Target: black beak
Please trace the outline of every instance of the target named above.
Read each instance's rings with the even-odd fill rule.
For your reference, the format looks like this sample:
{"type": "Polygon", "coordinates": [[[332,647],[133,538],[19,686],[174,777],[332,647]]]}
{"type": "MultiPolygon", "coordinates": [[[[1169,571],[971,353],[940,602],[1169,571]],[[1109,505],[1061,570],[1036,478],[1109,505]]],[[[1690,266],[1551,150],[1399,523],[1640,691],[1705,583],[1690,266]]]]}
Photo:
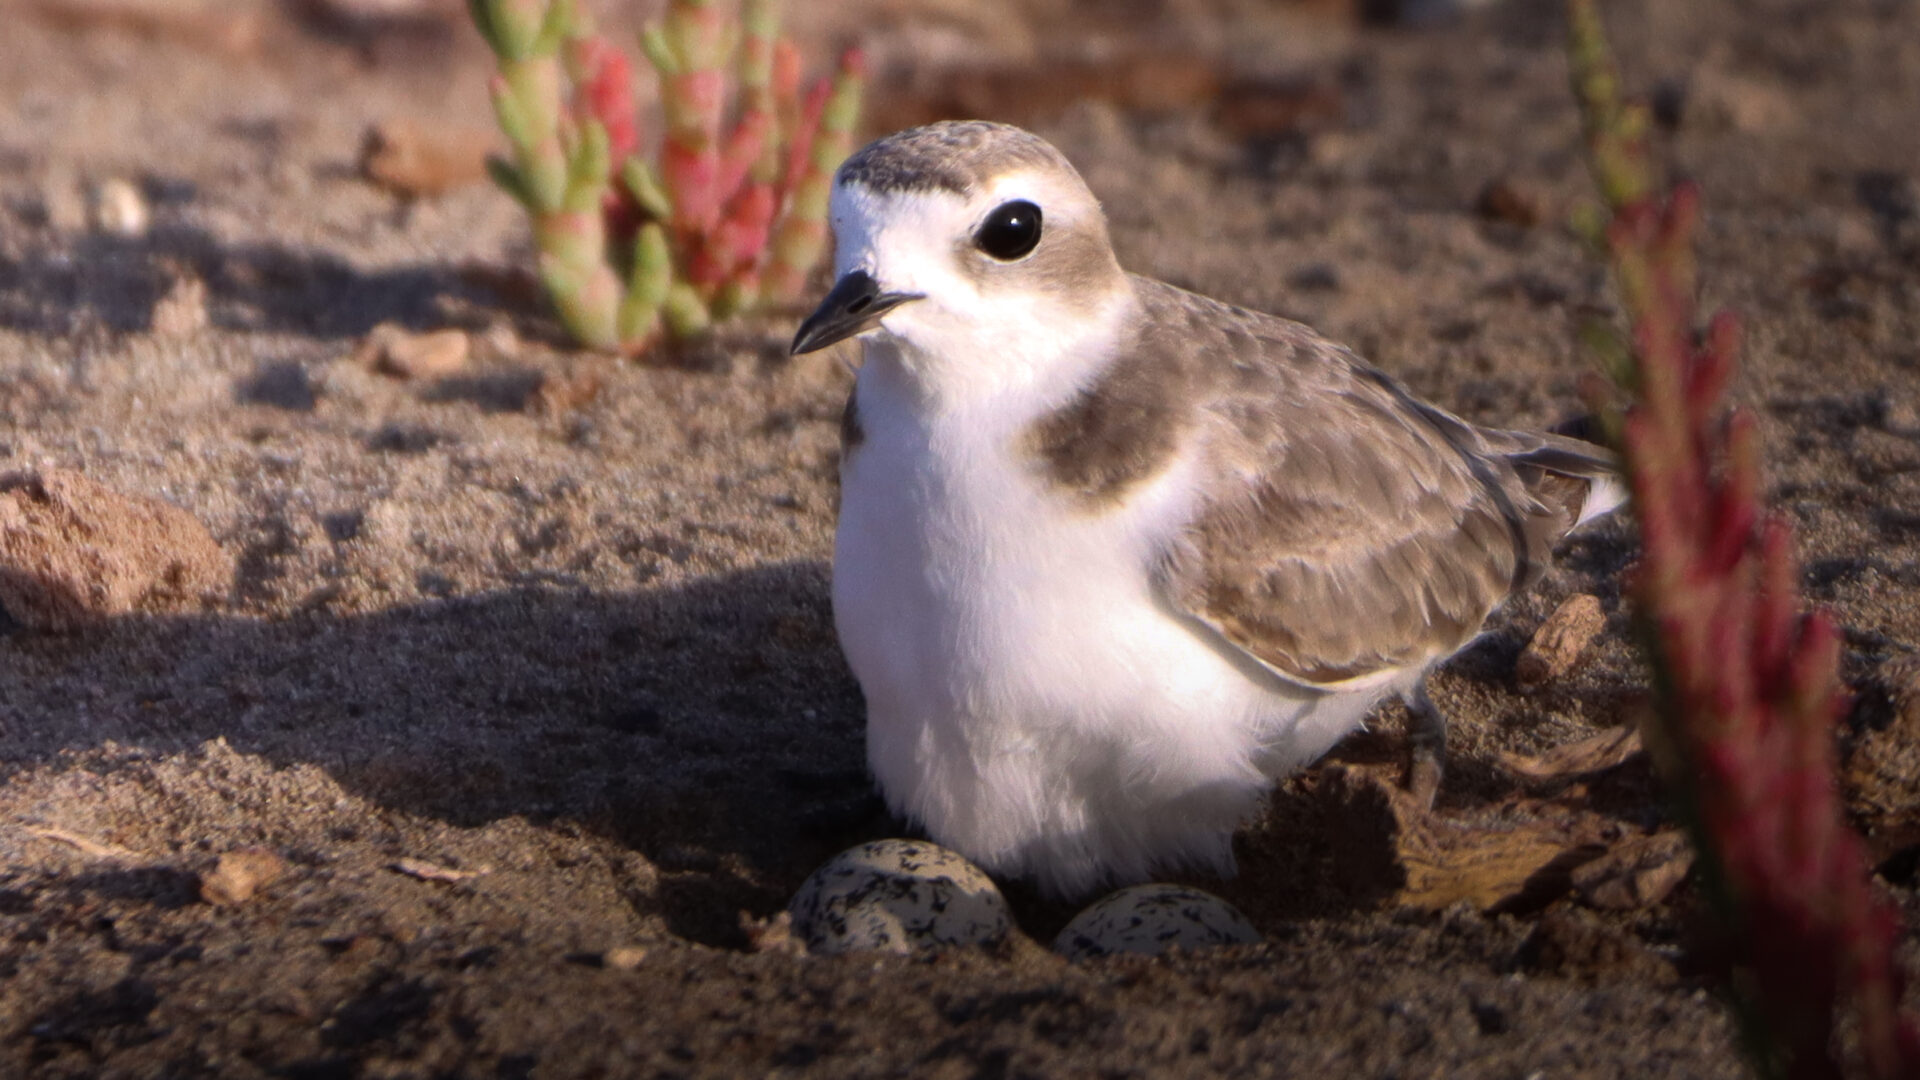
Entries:
{"type": "Polygon", "coordinates": [[[798,355],[818,350],[873,328],[885,314],[905,303],[923,298],[922,294],[881,292],[877,281],[865,271],[852,271],[840,278],[818,307],[799,327],[791,347],[791,355],[798,355]]]}

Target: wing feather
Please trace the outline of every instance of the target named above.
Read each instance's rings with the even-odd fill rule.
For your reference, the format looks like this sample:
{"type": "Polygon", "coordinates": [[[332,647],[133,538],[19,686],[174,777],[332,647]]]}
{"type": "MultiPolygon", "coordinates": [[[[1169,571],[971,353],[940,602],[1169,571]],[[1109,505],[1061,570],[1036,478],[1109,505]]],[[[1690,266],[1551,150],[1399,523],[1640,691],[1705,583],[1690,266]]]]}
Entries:
{"type": "Polygon", "coordinates": [[[1196,421],[1209,467],[1201,507],[1155,568],[1157,583],[1168,605],[1282,678],[1318,687],[1359,684],[1436,662],[1470,642],[1494,608],[1541,573],[1553,544],[1579,517],[1589,488],[1613,472],[1606,451],[1566,438],[1484,430],[1417,400],[1386,376],[1301,324],[1248,312],[1141,279],[1143,350],[1182,354],[1181,389],[1202,399],[1196,421]],[[1178,331],[1180,339],[1150,340],[1154,334],[1178,331]]]}

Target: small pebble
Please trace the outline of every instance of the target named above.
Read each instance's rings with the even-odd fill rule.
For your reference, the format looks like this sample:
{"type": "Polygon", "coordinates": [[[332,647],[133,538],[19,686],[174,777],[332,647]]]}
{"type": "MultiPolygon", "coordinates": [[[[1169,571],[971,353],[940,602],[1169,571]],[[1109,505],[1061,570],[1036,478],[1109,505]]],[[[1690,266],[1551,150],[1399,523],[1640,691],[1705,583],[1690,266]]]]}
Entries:
{"type": "Polygon", "coordinates": [[[286,862],[273,852],[260,848],[248,848],[221,854],[214,869],[202,877],[199,890],[202,900],[218,906],[232,906],[246,903],[260,889],[282,876],[287,870],[286,862]]]}
{"type": "Polygon", "coordinates": [[[609,969],[625,971],[636,970],[644,961],[648,954],[648,948],[637,946],[625,946],[609,950],[603,956],[603,964],[609,969]]]}
{"type": "Polygon", "coordinates": [[[97,231],[128,239],[136,239],[146,235],[150,225],[150,214],[144,196],[134,184],[122,178],[112,178],[102,182],[93,190],[90,211],[92,225],[97,231]]]}
{"type": "Polygon", "coordinates": [[[840,853],[813,873],[788,905],[795,929],[812,952],[828,954],[868,951],[908,954],[952,946],[989,945],[1004,939],[1012,926],[1007,904],[988,875],[956,853],[928,842],[890,839],[864,844],[840,853]]]}
{"type": "Polygon", "coordinates": [[[1054,951],[1072,960],[1126,953],[1160,955],[1174,948],[1196,950],[1259,942],[1262,937],[1244,916],[1224,900],[1202,890],[1171,884],[1143,884],[1122,889],[1101,899],[1075,916],[1054,940],[1054,951]]]}
{"type": "Polygon", "coordinates": [[[453,329],[415,334],[393,323],[382,323],[371,331],[356,353],[356,358],[380,371],[405,379],[433,379],[457,373],[467,366],[471,350],[470,340],[465,332],[453,329]]]}

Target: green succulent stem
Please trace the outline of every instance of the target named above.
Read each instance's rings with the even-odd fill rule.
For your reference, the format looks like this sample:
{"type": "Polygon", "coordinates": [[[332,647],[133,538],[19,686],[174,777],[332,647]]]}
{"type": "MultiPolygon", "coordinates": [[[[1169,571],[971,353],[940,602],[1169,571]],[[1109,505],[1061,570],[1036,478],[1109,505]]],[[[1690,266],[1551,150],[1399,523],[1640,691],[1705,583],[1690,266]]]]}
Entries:
{"type": "Polygon", "coordinates": [[[780,0],[667,0],[663,17],[640,33],[640,52],[659,82],[665,134],[655,155],[629,152],[636,141],[629,65],[598,33],[578,0],[468,0],[469,16],[499,62],[490,97],[507,149],[486,163],[491,178],[530,215],[541,283],[566,331],[584,346],[637,354],[662,339],[682,339],[704,333],[716,322],[796,299],[827,245],[826,210],[832,175],[849,150],[866,76],[850,56],[804,105],[798,52],[781,31],[780,0]]]}

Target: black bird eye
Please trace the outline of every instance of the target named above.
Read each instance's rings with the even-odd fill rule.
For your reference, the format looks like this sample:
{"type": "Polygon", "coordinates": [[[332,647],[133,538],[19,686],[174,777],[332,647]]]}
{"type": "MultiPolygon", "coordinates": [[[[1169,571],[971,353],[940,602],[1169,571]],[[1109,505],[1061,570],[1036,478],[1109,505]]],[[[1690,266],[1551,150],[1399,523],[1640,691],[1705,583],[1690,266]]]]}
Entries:
{"type": "Polygon", "coordinates": [[[1030,201],[1016,200],[1001,204],[990,213],[975,234],[975,245],[986,254],[1000,261],[1011,261],[1027,256],[1037,245],[1041,236],[1042,218],[1041,208],[1030,201]]]}

